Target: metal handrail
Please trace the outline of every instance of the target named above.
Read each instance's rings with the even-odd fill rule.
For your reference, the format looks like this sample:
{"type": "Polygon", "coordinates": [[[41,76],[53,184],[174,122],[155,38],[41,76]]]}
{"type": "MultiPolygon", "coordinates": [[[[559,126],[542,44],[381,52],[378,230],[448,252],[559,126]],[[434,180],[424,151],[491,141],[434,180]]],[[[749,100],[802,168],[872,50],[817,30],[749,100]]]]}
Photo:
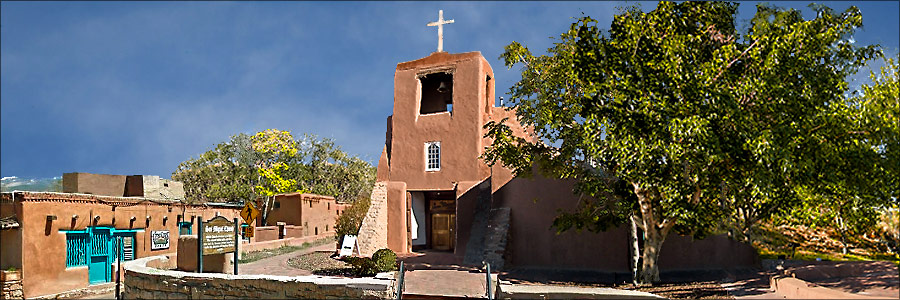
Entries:
{"type": "Polygon", "coordinates": [[[404,288],[405,283],[404,280],[405,274],[404,267],[404,263],[405,262],[401,261],[399,269],[399,276],[398,281],[396,298],[397,300],[401,300],[402,299],[402,295],[404,288]]]}
{"type": "Polygon", "coordinates": [[[493,300],[493,296],[491,282],[491,277],[490,264],[487,262],[485,262],[486,270],[486,287],[487,297],[489,300],[493,300]]]}

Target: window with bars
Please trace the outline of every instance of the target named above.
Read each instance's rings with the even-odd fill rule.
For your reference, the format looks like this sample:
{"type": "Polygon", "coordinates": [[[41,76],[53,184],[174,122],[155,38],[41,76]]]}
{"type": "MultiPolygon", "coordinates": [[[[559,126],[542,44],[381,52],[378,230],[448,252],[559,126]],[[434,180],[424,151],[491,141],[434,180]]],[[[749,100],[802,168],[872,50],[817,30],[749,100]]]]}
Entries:
{"type": "Polygon", "coordinates": [[[192,230],[193,224],[190,222],[180,222],[178,223],[179,231],[179,235],[188,235],[192,234],[192,230]]]}
{"type": "Polygon", "coordinates": [[[66,233],[66,267],[86,266],[88,262],[88,255],[87,250],[91,241],[88,233],[82,232],[80,233],[66,233]]]}
{"type": "MultiPolygon", "coordinates": [[[[135,237],[133,232],[128,232],[126,233],[119,233],[115,234],[116,237],[121,236],[122,246],[123,251],[122,260],[125,261],[134,260],[134,241],[135,237]]],[[[112,256],[112,261],[116,262],[118,258],[118,253],[119,245],[116,244],[121,240],[117,238],[114,239],[115,247],[112,256]]]]}
{"type": "Polygon", "coordinates": [[[425,143],[426,165],[425,171],[440,171],[440,157],[441,155],[440,142],[429,142],[425,143]]]}

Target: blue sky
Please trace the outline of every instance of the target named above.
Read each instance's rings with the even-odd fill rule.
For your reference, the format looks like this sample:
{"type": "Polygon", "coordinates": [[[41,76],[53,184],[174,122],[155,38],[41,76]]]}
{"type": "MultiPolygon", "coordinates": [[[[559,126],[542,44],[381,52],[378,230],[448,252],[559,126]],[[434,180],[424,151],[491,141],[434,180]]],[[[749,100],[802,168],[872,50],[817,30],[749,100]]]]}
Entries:
{"type": "MultiPolygon", "coordinates": [[[[452,53],[480,51],[494,69],[499,97],[520,77],[517,69],[507,70],[498,59],[505,45],[515,40],[540,53],[583,12],[606,25],[624,2],[148,2],[1,2],[0,9],[0,176],[53,177],[69,172],[171,176],[177,165],[238,133],[251,133],[270,128],[292,131],[296,135],[311,133],[334,139],[344,150],[376,164],[384,141],[385,121],[392,109],[393,73],[397,63],[425,57],[437,49],[436,29],[425,24],[437,19],[438,9],[444,9],[444,18],[456,20],[444,29],[444,50],[452,53]]],[[[861,45],[880,43],[888,54],[897,55],[900,24],[898,1],[853,3],[861,8],[865,26],[853,37],[861,45]]],[[[756,2],[742,2],[738,19],[744,22],[753,16],[756,2]]],[[[814,15],[805,2],[770,2],[777,5],[802,9],[808,19],[814,15]]],[[[828,6],[843,11],[850,2],[825,2],[828,6]]],[[[640,2],[645,11],[653,9],[657,2],[640,2]]]]}

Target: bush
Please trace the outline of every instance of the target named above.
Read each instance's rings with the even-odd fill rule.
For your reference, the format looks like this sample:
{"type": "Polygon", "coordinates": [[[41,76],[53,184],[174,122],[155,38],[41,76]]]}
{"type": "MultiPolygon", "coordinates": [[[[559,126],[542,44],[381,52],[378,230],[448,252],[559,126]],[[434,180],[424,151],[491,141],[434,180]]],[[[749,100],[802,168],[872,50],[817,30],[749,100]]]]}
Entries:
{"type": "Polygon", "coordinates": [[[378,271],[376,267],[373,259],[366,257],[345,257],[344,260],[352,266],[352,271],[354,275],[359,276],[372,276],[378,273],[378,271]]]}
{"type": "Polygon", "coordinates": [[[378,272],[386,272],[396,270],[397,262],[397,255],[391,250],[386,248],[378,250],[373,254],[372,259],[378,272]]]}
{"type": "Polygon", "coordinates": [[[343,235],[357,235],[359,231],[362,222],[368,210],[371,201],[369,197],[360,196],[352,205],[337,218],[335,226],[335,239],[340,240],[343,235]]]}
{"type": "Polygon", "coordinates": [[[396,254],[390,249],[380,249],[373,254],[372,258],[364,257],[345,257],[343,260],[351,265],[352,267],[353,274],[357,276],[373,276],[381,272],[386,272],[396,270],[397,262],[396,263],[397,258],[396,254]]]}

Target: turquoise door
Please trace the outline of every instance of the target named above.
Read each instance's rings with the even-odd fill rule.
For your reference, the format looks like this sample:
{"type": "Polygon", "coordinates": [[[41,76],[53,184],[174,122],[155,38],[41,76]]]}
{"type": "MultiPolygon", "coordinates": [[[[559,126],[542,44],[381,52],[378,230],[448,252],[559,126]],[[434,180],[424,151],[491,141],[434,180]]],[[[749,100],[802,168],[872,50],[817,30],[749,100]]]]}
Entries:
{"type": "Polygon", "coordinates": [[[89,269],[89,280],[90,284],[103,283],[110,281],[111,264],[110,259],[111,255],[110,228],[99,228],[95,227],[90,230],[91,234],[91,243],[89,269]]]}

